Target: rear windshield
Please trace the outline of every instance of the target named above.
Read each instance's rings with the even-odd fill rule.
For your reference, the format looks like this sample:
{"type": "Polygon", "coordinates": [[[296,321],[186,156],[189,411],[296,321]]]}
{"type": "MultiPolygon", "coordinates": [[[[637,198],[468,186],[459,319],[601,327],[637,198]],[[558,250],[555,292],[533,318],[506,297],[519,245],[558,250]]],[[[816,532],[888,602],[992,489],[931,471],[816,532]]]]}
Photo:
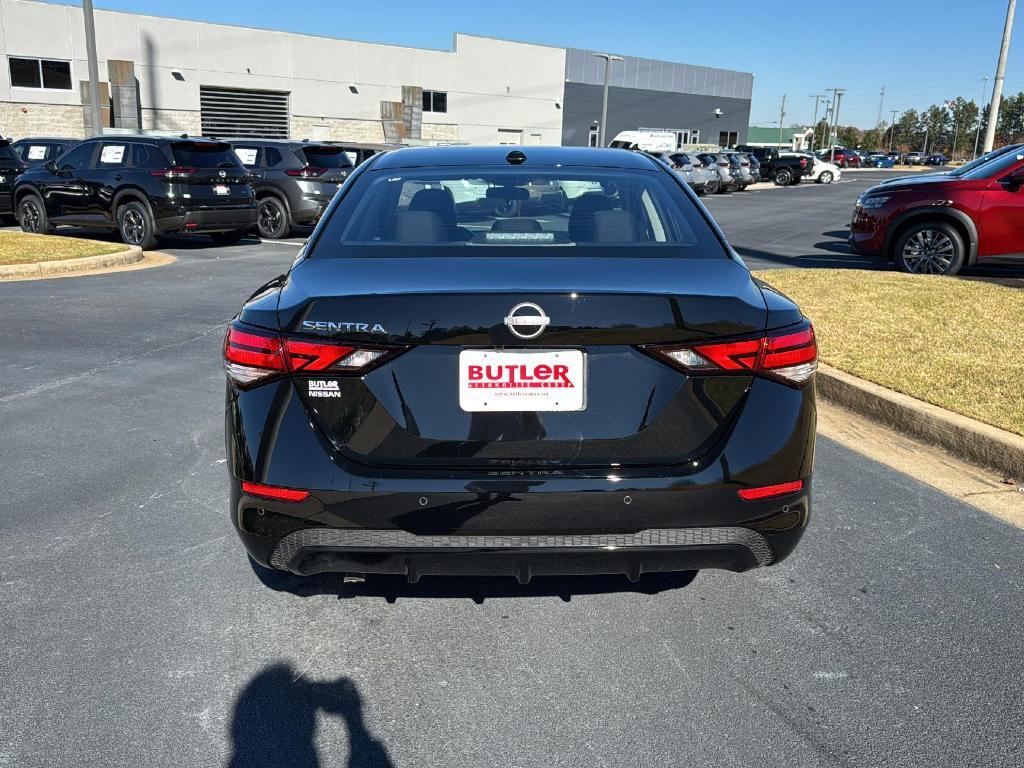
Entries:
{"type": "Polygon", "coordinates": [[[239,161],[229,144],[218,142],[181,142],[170,145],[175,164],[200,168],[214,168],[219,167],[223,164],[238,165],[239,161]]]}
{"type": "Polygon", "coordinates": [[[313,146],[297,149],[296,154],[303,156],[308,165],[332,169],[353,167],[353,163],[341,147],[331,146],[313,146]]]}
{"type": "Polygon", "coordinates": [[[317,241],[315,256],[405,256],[422,247],[443,246],[436,255],[536,255],[536,247],[582,249],[586,255],[622,255],[631,251],[643,256],[725,257],[724,249],[699,211],[669,172],[580,168],[559,168],[527,171],[502,167],[370,170],[359,176],[326,223],[326,229],[317,241]]]}

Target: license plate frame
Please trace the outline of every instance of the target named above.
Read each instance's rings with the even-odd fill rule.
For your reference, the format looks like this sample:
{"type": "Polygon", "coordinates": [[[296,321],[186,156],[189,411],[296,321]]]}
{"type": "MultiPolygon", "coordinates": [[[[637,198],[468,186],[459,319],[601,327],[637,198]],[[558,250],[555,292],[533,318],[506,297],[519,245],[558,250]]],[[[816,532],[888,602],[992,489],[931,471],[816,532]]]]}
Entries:
{"type": "Polygon", "coordinates": [[[215,184],[213,187],[214,194],[223,196],[230,195],[230,186],[223,184],[215,184]]]}
{"type": "Polygon", "coordinates": [[[460,351],[458,389],[460,409],[470,413],[503,412],[578,412],[586,409],[588,384],[587,355],[583,350],[573,349],[503,350],[493,349],[472,349],[460,351]]]}

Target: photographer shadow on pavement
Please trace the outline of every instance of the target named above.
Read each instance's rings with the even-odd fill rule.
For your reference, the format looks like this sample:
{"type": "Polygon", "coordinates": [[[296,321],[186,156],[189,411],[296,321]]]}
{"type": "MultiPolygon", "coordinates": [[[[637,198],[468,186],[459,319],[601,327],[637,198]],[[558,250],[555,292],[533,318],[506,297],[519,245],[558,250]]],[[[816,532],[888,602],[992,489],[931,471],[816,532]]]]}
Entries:
{"type": "Polygon", "coordinates": [[[426,576],[416,583],[411,583],[402,575],[367,574],[364,581],[346,584],[342,573],[329,573],[303,577],[283,571],[269,569],[248,558],[253,571],[264,587],[302,597],[330,595],[343,599],[361,597],[381,597],[391,604],[399,598],[468,598],[479,604],[487,599],[555,596],[568,603],[573,596],[631,592],[639,594],[651,595],[688,586],[697,576],[697,571],[643,573],[638,582],[631,582],[623,575],[558,576],[536,576],[528,584],[520,585],[512,576],[426,576]]]}
{"type": "Polygon", "coordinates": [[[317,717],[319,713],[343,717],[349,733],[349,768],[393,768],[393,764],[385,747],[367,730],[362,713],[362,700],[354,682],[345,676],[329,682],[315,682],[298,675],[289,664],[279,663],[266,667],[244,689],[237,700],[231,724],[233,751],[228,768],[317,768],[321,765],[316,744],[317,717]]]}

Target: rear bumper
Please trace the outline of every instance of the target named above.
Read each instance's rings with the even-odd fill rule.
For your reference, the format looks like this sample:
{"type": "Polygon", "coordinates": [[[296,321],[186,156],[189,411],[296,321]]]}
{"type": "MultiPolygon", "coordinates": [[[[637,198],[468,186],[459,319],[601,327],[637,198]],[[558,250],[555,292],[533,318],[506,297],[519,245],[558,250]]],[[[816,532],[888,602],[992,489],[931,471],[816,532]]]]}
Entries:
{"type": "Polygon", "coordinates": [[[163,233],[186,232],[216,232],[246,229],[257,224],[257,210],[255,203],[250,206],[240,206],[227,208],[190,210],[178,215],[168,216],[157,220],[156,225],[163,233]]]}
{"type": "Polygon", "coordinates": [[[719,568],[740,571],[773,563],[773,554],[763,535],[745,528],[693,528],[643,531],[633,535],[511,536],[418,536],[400,531],[347,531],[336,529],[308,529],[297,531],[281,539],[271,553],[270,566],[302,575],[330,572],[346,572],[402,574],[414,582],[422,575],[462,574],[467,575],[513,575],[525,584],[533,575],[568,575],[622,573],[635,580],[643,573],[719,568]]]}

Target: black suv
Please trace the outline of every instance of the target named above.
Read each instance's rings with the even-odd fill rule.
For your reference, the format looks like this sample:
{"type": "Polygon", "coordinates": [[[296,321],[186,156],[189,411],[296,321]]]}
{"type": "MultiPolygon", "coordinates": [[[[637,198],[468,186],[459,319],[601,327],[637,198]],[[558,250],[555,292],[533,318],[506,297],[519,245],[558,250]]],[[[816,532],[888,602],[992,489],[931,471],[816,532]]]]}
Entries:
{"type": "Polygon", "coordinates": [[[258,140],[229,140],[243,165],[251,171],[259,210],[258,225],[260,237],[267,239],[286,238],[293,226],[314,225],[354,166],[342,146],[304,141],[258,140]]]}
{"type": "Polygon", "coordinates": [[[21,175],[13,190],[15,211],[24,232],[50,232],[55,226],[65,224],[104,230],[117,229],[123,241],[146,249],[154,247],[160,235],[174,233],[207,233],[218,243],[236,243],[256,221],[256,204],[248,170],[243,167],[227,143],[199,139],[134,136],[110,136],[87,139],[63,155],[21,175]]]}
{"type": "Polygon", "coordinates": [[[9,140],[0,138],[0,217],[7,219],[14,213],[11,194],[14,183],[17,179],[28,167],[19,157],[9,140]]]}
{"type": "Polygon", "coordinates": [[[44,165],[47,161],[55,159],[69,150],[81,140],[79,139],[44,137],[31,137],[20,139],[14,142],[12,146],[19,157],[29,168],[44,165]]]}

